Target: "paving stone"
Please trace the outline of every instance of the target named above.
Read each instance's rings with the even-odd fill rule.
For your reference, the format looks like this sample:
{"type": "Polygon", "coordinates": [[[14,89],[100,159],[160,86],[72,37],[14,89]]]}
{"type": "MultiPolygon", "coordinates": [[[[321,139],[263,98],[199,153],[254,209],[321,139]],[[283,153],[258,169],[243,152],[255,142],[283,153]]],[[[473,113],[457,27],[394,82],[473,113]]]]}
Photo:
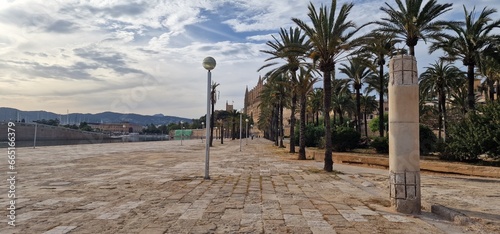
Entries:
{"type": "Polygon", "coordinates": [[[381,216],[385,217],[384,218],[391,222],[411,222],[411,221],[403,216],[399,215],[393,215],[385,214],[381,216]]]}
{"type": "Polygon", "coordinates": [[[46,234],[64,234],[68,233],[72,230],[76,228],[78,226],[58,226],[46,232],[43,233],[46,234]]]}
{"type": "Polygon", "coordinates": [[[301,215],[297,215],[285,214],[283,215],[285,222],[285,224],[288,226],[308,227],[307,223],[306,219],[301,215]]]}
{"type": "Polygon", "coordinates": [[[361,215],[354,210],[338,210],[338,211],[347,221],[352,222],[367,222],[368,220],[366,219],[361,215]]]}

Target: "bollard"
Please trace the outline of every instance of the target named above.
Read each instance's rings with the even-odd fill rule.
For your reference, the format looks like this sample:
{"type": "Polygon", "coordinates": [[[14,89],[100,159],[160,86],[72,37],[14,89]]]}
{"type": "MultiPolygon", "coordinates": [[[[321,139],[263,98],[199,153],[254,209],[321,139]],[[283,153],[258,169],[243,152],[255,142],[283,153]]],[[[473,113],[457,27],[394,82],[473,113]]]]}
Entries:
{"type": "Polygon", "coordinates": [[[419,95],[417,65],[415,57],[407,55],[399,55],[391,59],[389,65],[390,78],[388,90],[389,98],[389,172],[390,194],[391,206],[398,212],[409,214],[419,214],[421,209],[420,172],[419,158],[420,154],[419,149],[419,95]]]}

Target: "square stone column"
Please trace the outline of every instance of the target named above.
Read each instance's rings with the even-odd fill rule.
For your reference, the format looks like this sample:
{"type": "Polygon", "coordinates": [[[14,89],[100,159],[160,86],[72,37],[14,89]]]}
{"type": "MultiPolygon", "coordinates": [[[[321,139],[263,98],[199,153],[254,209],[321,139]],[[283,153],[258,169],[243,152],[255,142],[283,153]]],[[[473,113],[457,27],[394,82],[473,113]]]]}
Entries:
{"type": "Polygon", "coordinates": [[[390,177],[389,175],[391,205],[396,211],[409,214],[417,214],[421,212],[420,172],[419,159],[420,155],[419,148],[419,93],[417,67],[416,61],[413,56],[403,55],[398,55],[391,59],[389,65],[390,78],[388,90],[389,98],[389,165],[390,177]]]}

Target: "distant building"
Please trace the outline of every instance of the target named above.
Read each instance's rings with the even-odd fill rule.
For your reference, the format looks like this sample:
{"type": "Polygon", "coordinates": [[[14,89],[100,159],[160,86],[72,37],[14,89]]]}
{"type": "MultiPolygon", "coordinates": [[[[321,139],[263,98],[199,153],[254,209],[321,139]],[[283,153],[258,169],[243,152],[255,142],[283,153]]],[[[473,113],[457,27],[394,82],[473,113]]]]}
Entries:
{"type": "Polygon", "coordinates": [[[105,133],[138,133],[142,132],[143,128],[143,126],[136,124],[125,122],[121,123],[89,123],[88,125],[94,129],[105,133]]]}

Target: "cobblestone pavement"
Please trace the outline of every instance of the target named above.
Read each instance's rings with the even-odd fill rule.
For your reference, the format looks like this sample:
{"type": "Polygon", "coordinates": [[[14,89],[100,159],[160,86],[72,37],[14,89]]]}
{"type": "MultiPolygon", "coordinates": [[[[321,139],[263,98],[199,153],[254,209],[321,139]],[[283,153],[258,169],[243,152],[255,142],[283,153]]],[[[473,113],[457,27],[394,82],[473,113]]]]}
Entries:
{"type": "MultiPolygon", "coordinates": [[[[179,141],[60,146],[17,149],[16,202],[16,227],[7,225],[8,185],[5,179],[0,189],[3,221],[0,225],[0,233],[143,233],[148,234],[165,233],[493,233],[500,230],[495,223],[476,222],[466,225],[459,225],[439,219],[427,211],[417,216],[398,214],[390,210],[388,196],[383,181],[388,175],[387,171],[369,168],[335,165],[336,173],[322,172],[322,164],[311,160],[304,161],[292,160],[290,155],[263,139],[243,141],[241,152],[239,141],[225,140],[224,146],[218,142],[211,148],[210,167],[210,180],[203,180],[205,151],[204,144],[199,140],[184,140],[182,147],[179,141]]],[[[493,188],[492,194],[499,194],[499,180],[485,181],[478,180],[473,183],[480,188],[482,183],[493,188]]],[[[473,212],[492,213],[491,219],[498,218],[498,201],[492,210],[477,210],[473,212]]],[[[0,160],[0,174],[7,178],[7,160],[0,160]]],[[[439,188],[430,189],[432,182],[426,182],[429,188],[422,189],[431,193],[439,188]]],[[[449,177],[444,182],[458,179],[449,177]]],[[[479,204],[480,209],[489,205],[479,204]]]]}

